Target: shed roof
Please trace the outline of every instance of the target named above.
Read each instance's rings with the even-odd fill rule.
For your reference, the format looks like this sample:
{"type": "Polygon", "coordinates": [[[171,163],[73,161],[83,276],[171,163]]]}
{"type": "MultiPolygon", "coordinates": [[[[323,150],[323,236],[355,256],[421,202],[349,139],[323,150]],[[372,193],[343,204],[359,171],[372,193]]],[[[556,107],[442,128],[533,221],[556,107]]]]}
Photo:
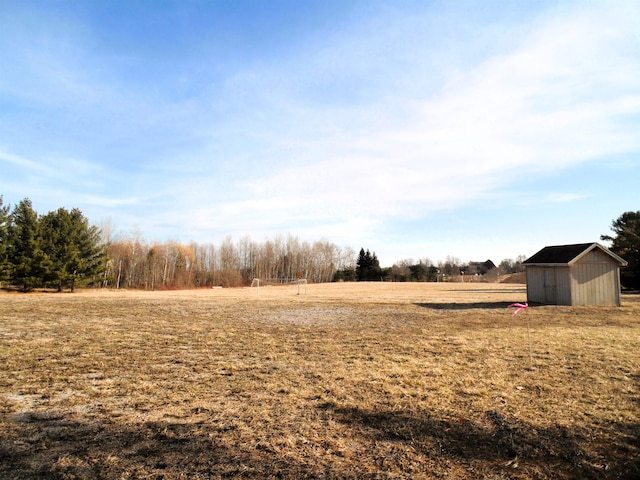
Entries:
{"type": "Polygon", "coordinates": [[[542,264],[547,265],[562,265],[567,266],[576,262],[582,257],[594,249],[598,249],[610,256],[621,266],[627,265],[626,261],[606,248],[596,242],[592,243],[574,244],[569,245],[547,246],[523,262],[524,265],[534,264],[538,265],[542,264]]]}

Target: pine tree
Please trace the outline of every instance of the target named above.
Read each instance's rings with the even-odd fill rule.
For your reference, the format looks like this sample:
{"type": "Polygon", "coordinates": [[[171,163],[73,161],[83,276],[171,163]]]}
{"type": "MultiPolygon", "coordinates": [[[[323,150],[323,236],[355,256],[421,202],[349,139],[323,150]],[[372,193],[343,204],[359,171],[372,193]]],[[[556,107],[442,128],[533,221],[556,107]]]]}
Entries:
{"type": "Polygon", "coordinates": [[[8,261],[8,237],[9,233],[10,217],[9,213],[10,207],[3,205],[3,198],[0,194],[0,282],[6,281],[9,277],[10,269],[10,265],[8,261]]]}
{"type": "Polygon", "coordinates": [[[72,209],[71,214],[73,223],[77,228],[77,235],[75,238],[76,246],[79,254],[75,261],[71,264],[74,274],[71,290],[73,291],[76,281],[84,283],[97,279],[100,274],[104,272],[106,258],[106,254],[103,246],[101,243],[101,235],[98,227],[90,225],[88,220],[79,209],[72,209]]]}
{"type": "Polygon", "coordinates": [[[99,245],[100,238],[98,228],[89,225],[88,221],[79,209],[69,211],[64,208],[60,208],[41,217],[39,222],[42,248],[48,255],[52,263],[51,274],[47,281],[61,291],[63,287],[69,288],[73,291],[77,282],[81,282],[98,274],[102,267],[104,255],[99,245]]]}
{"type": "Polygon", "coordinates": [[[640,289],[640,211],[635,212],[629,211],[622,214],[619,218],[612,222],[611,230],[615,233],[614,237],[607,235],[602,235],[600,239],[612,242],[610,250],[629,262],[627,266],[621,269],[620,275],[622,284],[627,288],[640,289]]]}
{"type": "Polygon", "coordinates": [[[43,286],[51,271],[51,262],[46,254],[42,250],[39,243],[38,214],[33,210],[31,201],[26,197],[17,204],[11,214],[11,221],[8,233],[7,257],[11,267],[10,278],[13,284],[21,286],[22,290],[26,292],[38,286],[43,286]]]}
{"type": "Polygon", "coordinates": [[[375,281],[380,279],[382,273],[377,256],[374,251],[373,255],[368,249],[365,252],[364,248],[361,248],[356,265],[356,277],[358,281],[375,281]]]}

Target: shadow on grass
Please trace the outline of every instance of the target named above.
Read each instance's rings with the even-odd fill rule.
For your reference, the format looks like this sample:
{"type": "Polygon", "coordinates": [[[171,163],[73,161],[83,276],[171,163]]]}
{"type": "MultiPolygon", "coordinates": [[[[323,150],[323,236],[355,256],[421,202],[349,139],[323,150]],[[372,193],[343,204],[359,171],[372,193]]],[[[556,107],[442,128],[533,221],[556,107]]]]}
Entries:
{"type": "Polygon", "coordinates": [[[233,427],[206,423],[145,422],[138,424],[70,421],[60,416],[30,414],[18,420],[17,430],[10,434],[0,435],[0,478],[19,480],[26,479],[151,479],[269,478],[315,478],[325,473],[318,466],[292,461],[278,456],[274,451],[258,442],[239,442],[233,427]]]}
{"type": "Polygon", "coordinates": [[[621,293],[625,295],[635,295],[640,296],[640,290],[624,289],[622,289],[621,293]]]}
{"type": "Polygon", "coordinates": [[[213,419],[190,423],[162,421],[131,423],[68,420],[64,415],[25,413],[3,420],[0,438],[0,477],[14,480],[33,479],[149,478],[166,480],[183,478],[198,479],[225,478],[249,479],[270,478],[302,479],[307,478],[416,478],[416,471],[419,478],[451,478],[449,469],[455,466],[455,478],[623,479],[628,480],[640,478],[638,425],[619,424],[607,426],[608,439],[594,440],[592,432],[574,431],[566,427],[554,426],[542,429],[489,410],[482,420],[438,417],[427,412],[401,411],[374,411],[357,408],[339,408],[332,404],[317,405],[320,416],[347,426],[346,441],[359,446],[350,453],[352,460],[318,451],[318,446],[293,445],[283,454],[272,440],[280,434],[269,429],[248,431],[232,422],[222,423],[213,419]]]}
{"type": "Polygon", "coordinates": [[[527,423],[508,418],[495,411],[487,411],[483,421],[473,421],[462,418],[438,418],[427,412],[419,415],[414,412],[390,411],[373,411],[356,408],[335,408],[329,404],[323,407],[332,410],[339,421],[349,425],[379,442],[384,441],[405,443],[419,451],[428,458],[443,457],[458,459],[462,465],[474,465],[479,477],[484,478],[485,473],[502,471],[504,478],[607,479],[611,478],[631,480],[640,478],[640,461],[637,436],[640,425],[617,424],[610,427],[616,438],[623,439],[617,444],[597,443],[595,453],[592,432],[578,432],[562,426],[553,426],[541,429],[527,423]]]}
{"type": "Polygon", "coordinates": [[[424,308],[440,310],[456,310],[479,309],[506,309],[515,302],[476,302],[464,303],[456,302],[454,303],[424,302],[414,304],[424,308]]]}
{"type": "Polygon", "coordinates": [[[476,294],[480,292],[484,294],[485,293],[497,293],[502,294],[509,293],[526,294],[526,287],[524,284],[522,287],[506,288],[499,288],[501,289],[496,288],[490,289],[492,288],[484,288],[480,290],[476,289],[466,289],[462,288],[454,290],[457,292],[467,292],[476,294]]]}

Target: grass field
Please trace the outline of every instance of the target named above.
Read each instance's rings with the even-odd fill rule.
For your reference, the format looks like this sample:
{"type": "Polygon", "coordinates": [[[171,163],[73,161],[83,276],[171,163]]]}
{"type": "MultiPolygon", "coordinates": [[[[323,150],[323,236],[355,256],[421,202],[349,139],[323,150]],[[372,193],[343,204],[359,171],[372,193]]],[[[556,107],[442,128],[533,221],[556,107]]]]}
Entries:
{"type": "Polygon", "coordinates": [[[621,479],[640,479],[640,296],[624,295],[622,307],[532,307],[512,317],[508,304],[527,299],[522,285],[345,283],[308,286],[299,296],[295,286],[166,292],[88,291],[71,294],[0,294],[0,479],[72,479],[81,478],[126,479],[271,478],[621,479]]]}

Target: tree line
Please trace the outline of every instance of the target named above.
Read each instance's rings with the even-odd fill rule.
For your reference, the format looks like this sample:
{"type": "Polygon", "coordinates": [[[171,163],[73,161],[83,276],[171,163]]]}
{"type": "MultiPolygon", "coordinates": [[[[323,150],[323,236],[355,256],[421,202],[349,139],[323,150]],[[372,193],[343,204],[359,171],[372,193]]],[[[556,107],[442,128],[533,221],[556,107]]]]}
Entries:
{"type": "Polygon", "coordinates": [[[246,236],[235,242],[228,236],[219,245],[175,242],[146,242],[138,230],[127,236],[114,235],[108,222],[100,228],[92,226],[80,210],[60,208],[45,215],[38,215],[28,198],[22,200],[10,211],[0,196],[0,282],[27,291],[37,288],[73,289],[79,286],[96,286],[113,288],[176,289],[218,286],[233,287],[251,284],[254,278],[279,282],[288,282],[301,277],[316,283],[333,281],[337,270],[346,268],[353,263],[354,253],[350,248],[341,248],[326,240],[307,242],[290,235],[286,237],[278,236],[260,243],[246,236]]]}
{"type": "Polygon", "coordinates": [[[353,261],[353,249],[341,248],[326,240],[311,242],[301,241],[295,236],[280,236],[257,243],[247,235],[234,242],[231,236],[226,237],[219,245],[194,243],[182,244],[178,242],[146,243],[137,232],[132,237],[105,241],[107,256],[104,274],[104,286],[117,288],[173,289],[209,287],[213,286],[234,287],[250,285],[255,278],[276,283],[288,283],[304,277],[308,282],[319,283],[333,281],[337,270],[345,268],[353,261]]]}
{"type": "MultiPolygon", "coordinates": [[[[335,279],[342,281],[382,281],[405,282],[433,282],[450,280],[466,275],[474,275],[472,266],[468,263],[464,263],[458,258],[449,256],[436,264],[426,257],[419,260],[407,259],[396,262],[390,267],[381,267],[376,254],[368,249],[361,248],[354,267],[349,267],[336,272],[335,279]]],[[[493,278],[497,276],[524,272],[524,264],[525,256],[519,256],[515,259],[504,259],[485,278],[493,278]]]]}
{"type": "MultiPolygon", "coordinates": [[[[424,258],[415,263],[412,259],[403,260],[395,263],[392,267],[382,268],[379,263],[376,254],[362,248],[359,254],[355,266],[336,271],[336,279],[348,281],[398,281],[402,282],[421,281],[437,281],[473,275],[472,268],[455,257],[448,256],[445,261],[434,264],[429,258],[424,258]]],[[[612,222],[611,227],[613,235],[602,235],[601,240],[610,242],[610,250],[620,256],[628,262],[627,266],[621,269],[620,276],[622,286],[627,289],[640,290],[640,211],[627,211],[612,222]]],[[[489,275],[504,275],[524,272],[525,268],[523,264],[527,257],[521,255],[515,259],[503,259],[489,275]]]]}
{"type": "MultiPolygon", "coordinates": [[[[301,277],[312,283],[339,281],[439,281],[458,276],[472,274],[469,266],[453,256],[435,264],[426,257],[416,262],[411,259],[402,260],[389,267],[381,267],[375,252],[362,248],[357,256],[351,247],[340,247],[326,240],[311,242],[301,241],[295,236],[278,236],[258,243],[246,235],[235,242],[229,235],[219,245],[175,242],[146,242],[137,229],[127,236],[115,235],[109,222],[99,228],[91,224],[79,209],[60,208],[45,215],[38,215],[27,197],[10,210],[0,195],[0,285],[7,283],[24,291],[45,287],[72,290],[78,286],[96,286],[112,288],[175,289],[219,286],[232,287],[250,285],[254,278],[279,282],[289,282],[301,277]]],[[[625,213],[611,224],[614,236],[603,235],[601,239],[613,242],[611,249],[630,263],[621,273],[622,284],[628,288],[640,289],[640,211],[625,213]]],[[[493,274],[509,274],[523,271],[524,255],[514,259],[503,259],[493,274]]]]}

